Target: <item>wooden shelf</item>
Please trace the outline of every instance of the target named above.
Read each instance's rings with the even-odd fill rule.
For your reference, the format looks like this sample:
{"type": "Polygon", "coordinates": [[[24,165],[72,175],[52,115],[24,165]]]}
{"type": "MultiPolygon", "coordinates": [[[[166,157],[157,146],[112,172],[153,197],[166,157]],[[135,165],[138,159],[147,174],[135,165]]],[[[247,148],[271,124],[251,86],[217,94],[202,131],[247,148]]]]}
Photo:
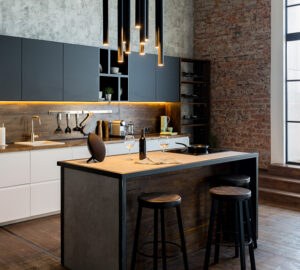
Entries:
{"type": "Polygon", "coordinates": [[[194,123],[196,124],[183,124],[180,126],[187,127],[198,127],[207,126],[210,124],[206,123],[200,123],[202,124],[198,123],[194,123]]]}
{"type": "Polygon", "coordinates": [[[209,82],[201,81],[186,81],[184,80],[180,82],[183,84],[209,84],[209,82]]]}

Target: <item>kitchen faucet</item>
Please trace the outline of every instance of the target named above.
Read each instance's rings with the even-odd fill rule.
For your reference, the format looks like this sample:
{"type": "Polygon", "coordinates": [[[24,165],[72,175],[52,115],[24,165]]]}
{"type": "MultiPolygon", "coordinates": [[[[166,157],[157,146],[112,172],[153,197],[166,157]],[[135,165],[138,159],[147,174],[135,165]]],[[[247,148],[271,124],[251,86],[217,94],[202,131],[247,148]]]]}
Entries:
{"type": "Polygon", "coordinates": [[[38,138],[39,136],[35,134],[34,133],[34,119],[38,119],[39,121],[39,125],[41,125],[41,120],[39,116],[32,116],[31,125],[31,142],[35,142],[35,138],[38,138]]]}

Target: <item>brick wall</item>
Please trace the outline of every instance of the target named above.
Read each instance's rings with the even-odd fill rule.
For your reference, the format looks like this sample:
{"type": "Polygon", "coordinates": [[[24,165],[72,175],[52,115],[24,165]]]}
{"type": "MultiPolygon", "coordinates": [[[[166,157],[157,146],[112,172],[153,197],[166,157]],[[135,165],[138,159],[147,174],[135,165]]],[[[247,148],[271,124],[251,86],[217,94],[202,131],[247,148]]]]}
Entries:
{"type": "Polygon", "coordinates": [[[213,134],[217,136],[219,145],[222,147],[240,151],[252,151],[259,152],[260,168],[266,168],[270,162],[270,99],[271,29],[270,24],[271,0],[194,0],[194,58],[206,58],[212,60],[211,77],[211,124],[213,134]]]}

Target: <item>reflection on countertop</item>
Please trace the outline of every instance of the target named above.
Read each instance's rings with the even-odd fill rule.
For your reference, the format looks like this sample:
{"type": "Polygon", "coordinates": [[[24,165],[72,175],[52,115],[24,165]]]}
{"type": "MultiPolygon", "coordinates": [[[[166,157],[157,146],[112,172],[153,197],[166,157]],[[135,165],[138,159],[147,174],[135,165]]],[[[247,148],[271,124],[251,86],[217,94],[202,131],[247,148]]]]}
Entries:
{"type": "MultiPolygon", "coordinates": [[[[9,144],[0,148],[0,153],[18,152],[23,151],[39,150],[46,149],[52,149],[59,148],[72,147],[83,146],[87,145],[87,138],[83,139],[75,139],[63,140],[59,140],[59,142],[64,142],[64,144],[58,145],[36,146],[30,146],[13,144],[9,144]]],[[[107,144],[121,143],[125,142],[123,137],[111,137],[108,139],[103,138],[104,143],[107,144]]],[[[149,134],[145,137],[149,140],[159,139],[160,135],[158,132],[153,134],[149,134]]],[[[173,138],[177,138],[189,136],[186,134],[182,134],[180,135],[170,136],[173,138]]],[[[135,135],[136,139],[139,139],[140,135],[135,135]]]]}

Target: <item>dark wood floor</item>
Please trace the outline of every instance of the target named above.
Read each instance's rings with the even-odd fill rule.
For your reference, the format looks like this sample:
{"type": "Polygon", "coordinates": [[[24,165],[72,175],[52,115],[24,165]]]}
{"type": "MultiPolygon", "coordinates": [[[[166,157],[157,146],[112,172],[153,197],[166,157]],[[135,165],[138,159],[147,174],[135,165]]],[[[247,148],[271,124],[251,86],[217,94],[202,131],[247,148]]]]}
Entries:
{"type": "MultiPolygon", "coordinates": [[[[60,264],[60,225],[59,216],[54,216],[8,226],[0,228],[0,270],[26,270],[31,269],[54,270],[65,269],[60,264]]],[[[260,205],[259,212],[259,246],[255,253],[257,265],[257,269],[270,270],[293,270],[300,269],[300,212],[277,208],[265,205],[260,205]]],[[[239,259],[233,259],[233,250],[228,248],[222,248],[221,253],[220,264],[211,266],[210,269],[217,270],[225,269],[230,270],[240,269],[239,263],[239,259]]],[[[200,251],[189,258],[191,267],[191,270],[202,269],[202,264],[204,255],[204,251],[200,251]]],[[[177,264],[173,266],[171,261],[168,269],[182,269],[177,264]]]]}

